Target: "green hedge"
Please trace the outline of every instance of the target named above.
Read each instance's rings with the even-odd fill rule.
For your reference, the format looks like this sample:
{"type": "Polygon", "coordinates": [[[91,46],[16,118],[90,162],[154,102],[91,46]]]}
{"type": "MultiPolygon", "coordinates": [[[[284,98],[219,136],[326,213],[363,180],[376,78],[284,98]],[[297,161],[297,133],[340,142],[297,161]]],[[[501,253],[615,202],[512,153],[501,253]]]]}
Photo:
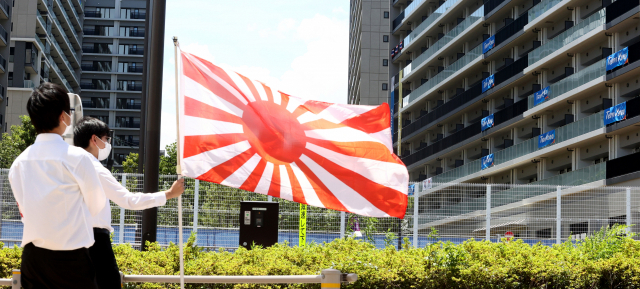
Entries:
{"type": "MultiPolygon", "coordinates": [[[[530,246],[520,240],[509,242],[494,243],[470,240],[460,245],[440,242],[418,249],[408,247],[398,251],[391,247],[381,250],[368,243],[352,239],[338,240],[321,245],[310,245],[303,248],[278,245],[266,249],[240,250],[233,252],[204,252],[189,242],[185,252],[185,273],[189,275],[289,275],[318,274],[322,269],[334,268],[346,273],[358,273],[358,281],[342,288],[640,288],[640,244],[625,234],[624,227],[615,227],[601,231],[584,241],[574,242],[569,241],[552,247],[541,245],[530,246]]],[[[155,243],[149,252],[139,252],[126,245],[119,245],[114,247],[120,268],[127,274],[178,274],[178,247],[171,246],[163,250],[155,243]]],[[[20,248],[0,249],[1,278],[9,278],[11,269],[19,267],[20,248]]],[[[319,284],[281,285],[251,285],[247,284],[227,285],[190,285],[186,288],[320,288],[319,284]]],[[[173,284],[127,284],[127,288],[179,288],[173,284]]]]}

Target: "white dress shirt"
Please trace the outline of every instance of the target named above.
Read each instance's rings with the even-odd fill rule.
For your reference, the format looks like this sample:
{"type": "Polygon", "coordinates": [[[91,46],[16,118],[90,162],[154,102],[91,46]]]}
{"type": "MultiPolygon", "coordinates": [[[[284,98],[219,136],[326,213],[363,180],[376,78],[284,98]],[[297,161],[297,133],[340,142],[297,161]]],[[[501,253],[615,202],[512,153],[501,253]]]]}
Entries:
{"type": "Polygon", "coordinates": [[[89,153],[80,148],[67,144],[60,135],[47,133],[37,135],[35,142],[16,158],[9,171],[9,180],[21,213],[24,226],[21,246],[31,243],[37,247],[53,250],[72,250],[93,245],[94,241],[92,225],[92,217],[98,214],[105,207],[106,197],[89,153]]]}
{"type": "Polygon", "coordinates": [[[94,166],[97,172],[104,191],[107,198],[107,202],[98,215],[93,217],[93,227],[98,228],[103,228],[113,232],[114,230],[111,226],[111,208],[108,200],[111,200],[118,205],[123,208],[131,210],[141,210],[165,205],[166,201],[166,196],[164,192],[150,193],[131,193],[119,182],[115,178],[109,170],[102,165],[95,156],[91,155],[94,166]]]}

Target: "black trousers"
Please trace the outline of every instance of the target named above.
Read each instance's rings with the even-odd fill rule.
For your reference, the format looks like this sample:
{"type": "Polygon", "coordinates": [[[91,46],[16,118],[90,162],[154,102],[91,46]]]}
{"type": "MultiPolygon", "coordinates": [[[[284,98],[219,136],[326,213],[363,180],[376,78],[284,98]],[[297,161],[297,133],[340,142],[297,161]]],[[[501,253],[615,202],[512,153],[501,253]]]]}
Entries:
{"type": "Polygon", "coordinates": [[[107,229],[93,228],[95,242],[93,246],[88,249],[96,271],[96,279],[98,284],[98,288],[103,289],[121,289],[121,283],[119,270],[112,247],[110,237],[110,233],[107,229]]]}
{"type": "Polygon", "coordinates": [[[67,251],[55,251],[37,247],[30,243],[24,247],[22,255],[21,272],[21,279],[22,287],[26,289],[67,289],[71,288],[86,289],[97,289],[98,287],[96,280],[94,267],[88,249],[83,248],[67,251]]]}

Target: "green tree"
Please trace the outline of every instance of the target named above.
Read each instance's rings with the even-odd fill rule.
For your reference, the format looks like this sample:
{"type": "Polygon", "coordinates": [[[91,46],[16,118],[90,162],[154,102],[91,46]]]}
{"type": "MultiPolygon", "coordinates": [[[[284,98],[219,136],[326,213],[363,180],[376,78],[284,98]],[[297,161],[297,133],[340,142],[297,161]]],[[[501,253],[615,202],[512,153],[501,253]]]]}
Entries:
{"type": "Polygon", "coordinates": [[[13,162],[24,150],[35,142],[36,132],[34,127],[31,122],[30,118],[27,116],[20,116],[21,120],[21,125],[12,125],[10,129],[10,133],[3,133],[0,142],[0,167],[5,168],[9,168],[13,162]]]}
{"type": "Polygon", "coordinates": [[[170,144],[165,147],[166,155],[160,156],[159,171],[161,175],[176,175],[177,157],[177,143],[175,142],[170,144]]]}
{"type": "Polygon", "coordinates": [[[124,173],[137,173],[138,166],[139,162],[139,155],[138,153],[134,153],[132,152],[126,157],[124,162],[122,164],[124,173]]]}

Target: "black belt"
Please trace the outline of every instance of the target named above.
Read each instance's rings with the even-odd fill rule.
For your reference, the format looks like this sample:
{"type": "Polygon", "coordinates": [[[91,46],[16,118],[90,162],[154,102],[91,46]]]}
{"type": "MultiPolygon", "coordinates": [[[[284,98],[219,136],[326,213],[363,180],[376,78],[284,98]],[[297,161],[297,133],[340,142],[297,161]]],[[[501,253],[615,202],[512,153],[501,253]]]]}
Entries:
{"type": "Polygon", "coordinates": [[[105,234],[110,235],[110,231],[106,229],[102,228],[98,228],[94,227],[93,230],[94,234],[105,234]]]}

